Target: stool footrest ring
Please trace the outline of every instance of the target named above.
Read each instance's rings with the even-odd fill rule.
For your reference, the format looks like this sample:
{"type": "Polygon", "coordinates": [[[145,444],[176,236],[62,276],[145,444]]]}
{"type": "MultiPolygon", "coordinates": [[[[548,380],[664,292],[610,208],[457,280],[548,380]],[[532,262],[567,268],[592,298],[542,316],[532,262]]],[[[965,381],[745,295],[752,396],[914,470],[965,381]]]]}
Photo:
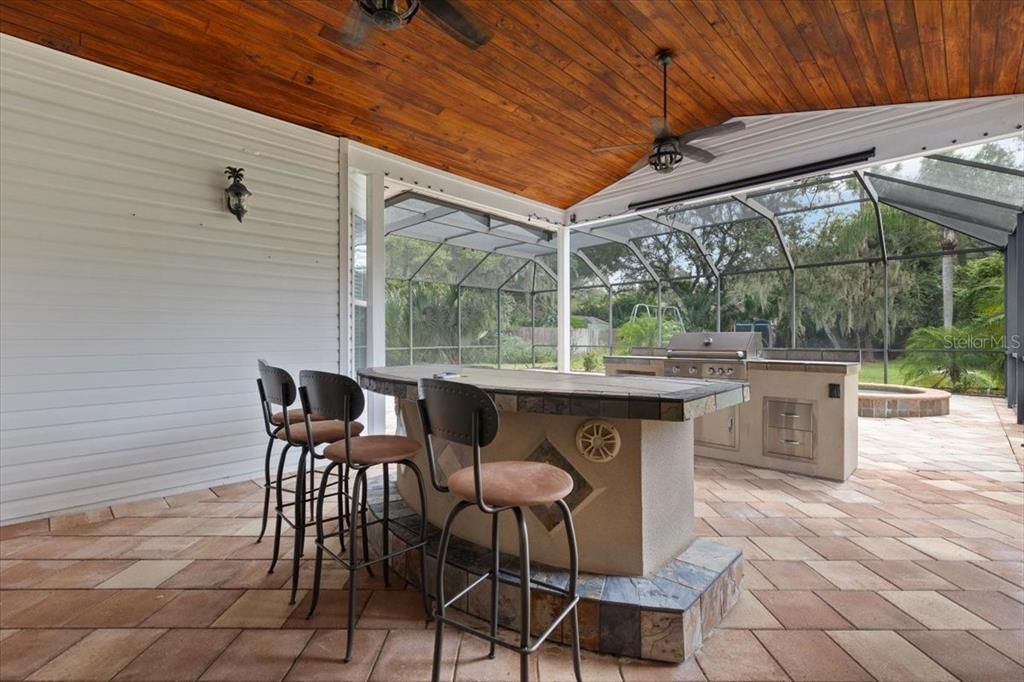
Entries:
{"type": "Polygon", "coordinates": [[[529,646],[525,647],[513,644],[463,623],[435,613],[434,617],[440,622],[446,624],[500,646],[521,654],[532,654],[539,648],[568,615],[575,610],[580,600],[579,596],[575,596],[556,616],[546,630],[533,640],[529,646]]]}
{"type": "Polygon", "coordinates": [[[365,561],[352,564],[345,558],[339,555],[329,547],[318,541],[314,544],[338,563],[348,570],[356,570],[388,560],[406,553],[413,550],[418,550],[427,543],[425,542],[420,542],[375,558],[365,561]]]}

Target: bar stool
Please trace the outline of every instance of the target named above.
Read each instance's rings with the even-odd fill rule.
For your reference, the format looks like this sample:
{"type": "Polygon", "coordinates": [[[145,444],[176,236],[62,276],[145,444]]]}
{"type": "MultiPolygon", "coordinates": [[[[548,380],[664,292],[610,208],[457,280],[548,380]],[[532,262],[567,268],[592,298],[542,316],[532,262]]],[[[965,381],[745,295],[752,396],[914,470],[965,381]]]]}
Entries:
{"type": "MultiPolygon", "coordinates": [[[[309,452],[315,460],[316,454],[313,445],[334,441],[360,433],[364,429],[360,423],[350,424],[320,416],[306,415],[303,410],[288,410],[298,394],[294,381],[287,371],[260,361],[259,366],[260,377],[258,385],[260,389],[266,429],[273,439],[286,443],[280,454],[274,486],[276,491],[276,518],[272,561],[268,572],[273,573],[278,562],[283,523],[288,523],[294,530],[294,545],[293,549],[291,603],[295,602],[306,526],[313,524],[316,463],[311,460],[309,468],[309,490],[306,489],[306,460],[309,452]],[[283,475],[289,449],[294,446],[301,448],[295,477],[283,475]],[[283,482],[293,478],[295,482],[293,502],[285,503],[283,482]],[[294,518],[288,518],[287,509],[294,506],[294,518]],[[272,426],[275,418],[280,418],[281,426],[272,426]],[[310,502],[309,519],[306,515],[306,502],[310,502]],[[300,425],[292,423],[297,411],[300,425]],[[276,413],[275,406],[281,408],[276,413]]],[[[342,491],[347,488],[347,471],[341,471],[332,484],[339,487],[339,525],[343,516],[342,491]]],[[[269,483],[269,457],[273,443],[268,443],[264,480],[269,483]]],[[[320,475],[325,488],[330,477],[326,471],[320,475]]]]}
{"type": "MultiPolygon", "coordinates": [[[[412,458],[420,451],[421,444],[414,439],[395,435],[365,435],[354,439],[347,430],[343,438],[324,448],[322,456],[329,460],[322,477],[317,502],[317,530],[315,568],[312,601],[307,619],[313,615],[319,600],[323,557],[325,553],[348,570],[348,628],[345,663],[351,658],[355,625],[357,571],[365,567],[372,574],[372,564],[383,563],[385,584],[390,585],[390,561],[393,557],[419,549],[422,575],[426,577],[426,500],[423,476],[412,458]],[[389,524],[389,464],[404,465],[413,472],[417,480],[422,516],[419,541],[395,552],[390,551],[389,524]],[[351,497],[349,525],[349,554],[347,558],[327,547],[322,514],[328,476],[337,465],[355,473],[351,497]],[[384,495],[382,517],[367,524],[367,471],[378,464],[383,468],[384,495]],[[382,554],[371,559],[368,550],[368,526],[382,523],[382,554]],[[363,561],[358,563],[356,555],[356,537],[360,529],[363,542],[363,561]]],[[[350,425],[361,415],[365,407],[365,397],[359,385],[348,376],[316,371],[301,371],[299,394],[305,415],[318,414],[350,425]]],[[[422,592],[424,610],[429,621],[430,615],[429,597],[425,588],[422,592]]],[[[339,522],[339,538],[344,552],[344,530],[339,522]]],[[[306,429],[314,429],[317,423],[307,420],[306,429]]]]}
{"type": "Polygon", "coordinates": [[[552,465],[536,462],[516,461],[481,463],[481,449],[493,441],[499,429],[499,415],[493,400],[482,390],[474,386],[442,380],[422,379],[419,406],[432,485],[440,492],[449,492],[459,499],[446,518],[438,548],[436,579],[436,628],[432,675],[433,682],[439,679],[444,626],[450,625],[490,642],[489,657],[494,658],[496,644],[520,653],[520,680],[528,682],[529,655],[536,651],[558,625],[571,613],[573,665],[577,682],[582,682],[577,606],[578,554],[571,512],[563,499],[573,491],[573,480],[568,473],[552,465]],[[555,504],[561,510],[568,542],[570,573],[567,590],[545,588],[566,598],[567,603],[542,635],[531,641],[530,634],[531,615],[529,543],[523,509],[528,506],[555,504]],[[491,516],[492,569],[447,602],[444,596],[445,561],[453,523],[462,510],[474,505],[491,516]],[[519,646],[498,639],[498,587],[500,579],[499,515],[510,510],[517,521],[519,538],[520,629],[519,646]],[[490,632],[486,633],[445,616],[446,608],[489,577],[491,581],[491,609],[490,632]],[[439,483],[432,441],[434,437],[473,448],[473,464],[448,476],[447,487],[439,483]]]}
{"type": "MultiPolygon", "coordinates": [[[[268,400],[262,378],[257,378],[257,384],[265,430],[268,436],[268,442],[265,455],[265,463],[264,497],[261,530],[256,543],[261,542],[265,534],[269,516],[269,505],[271,490],[277,483],[271,479],[271,458],[273,445],[280,440],[275,435],[284,428],[284,409],[273,413],[273,409],[268,400]]],[[[301,409],[287,410],[289,422],[295,423],[303,421],[303,414],[301,409]]],[[[353,424],[353,432],[356,436],[362,430],[362,424],[353,424]]],[[[258,366],[262,372],[263,367],[269,366],[264,360],[258,359],[258,366]]],[[[311,419],[315,421],[323,421],[322,416],[312,414],[311,419]]],[[[284,480],[292,480],[295,475],[285,476],[284,480]]],[[[289,490],[285,492],[295,492],[289,490]]]]}

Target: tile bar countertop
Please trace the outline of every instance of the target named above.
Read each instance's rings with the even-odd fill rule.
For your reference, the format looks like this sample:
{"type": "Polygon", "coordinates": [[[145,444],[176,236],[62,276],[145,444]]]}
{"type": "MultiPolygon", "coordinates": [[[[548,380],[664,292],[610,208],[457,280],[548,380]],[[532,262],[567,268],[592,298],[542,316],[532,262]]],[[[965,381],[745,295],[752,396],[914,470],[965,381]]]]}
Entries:
{"type": "Polygon", "coordinates": [[[669,421],[683,421],[748,400],[749,388],[746,382],[732,381],[566,373],[532,370],[498,369],[445,365],[415,365],[369,368],[358,371],[360,385],[367,390],[404,399],[414,399],[419,380],[448,372],[456,376],[440,377],[451,381],[475,385],[493,395],[499,409],[507,411],[584,416],[630,418],[669,421]]]}

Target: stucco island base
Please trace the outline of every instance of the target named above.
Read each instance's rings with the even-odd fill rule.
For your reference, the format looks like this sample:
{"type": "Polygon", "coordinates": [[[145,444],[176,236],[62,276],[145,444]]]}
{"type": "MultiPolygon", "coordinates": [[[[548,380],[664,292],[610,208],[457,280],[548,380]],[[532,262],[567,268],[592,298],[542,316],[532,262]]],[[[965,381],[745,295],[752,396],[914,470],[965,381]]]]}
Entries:
{"type": "MultiPolygon", "coordinates": [[[[615,458],[606,462],[590,462],[576,450],[576,429],[594,418],[502,411],[498,437],[482,454],[485,462],[524,460],[546,461],[566,470],[574,477],[574,491],[567,501],[573,514],[582,571],[638,577],[655,571],[684,551],[694,538],[693,421],[668,422],[631,419],[603,419],[619,432],[622,447],[615,458]]],[[[568,566],[567,542],[560,516],[554,508],[536,507],[526,514],[532,558],[542,563],[563,568],[568,566]]],[[[453,535],[487,547],[490,542],[490,517],[474,508],[461,513],[453,529],[453,535]]],[[[472,463],[470,449],[435,441],[439,464],[445,476],[472,463]]],[[[428,521],[440,528],[453,504],[452,496],[438,492],[427,484],[428,521]]],[[[422,431],[415,402],[399,400],[402,420],[409,436],[422,440],[422,431]]],[[[415,476],[405,469],[398,476],[398,490],[409,505],[419,513],[415,476]]],[[[501,538],[503,551],[516,554],[518,538],[512,514],[502,515],[501,538]]],[[[415,457],[423,472],[428,471],[424,452],[415,457]]]]}

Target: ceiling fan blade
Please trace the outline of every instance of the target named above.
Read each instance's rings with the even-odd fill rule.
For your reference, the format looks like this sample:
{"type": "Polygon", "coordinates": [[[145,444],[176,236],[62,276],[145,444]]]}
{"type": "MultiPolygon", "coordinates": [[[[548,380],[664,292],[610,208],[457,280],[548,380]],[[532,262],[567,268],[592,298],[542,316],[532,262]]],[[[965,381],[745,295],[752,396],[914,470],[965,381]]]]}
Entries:
{"type": "Polygon", "coordinates": [[[372,20],[358,2],[352,2],[344,24],[340,29],[334,29],[327,25],[323,26],[319,34],[323,38],[337,42],[347,47],[354,48],[361,45],[372,25],[372,20]]]}
{"type": "Polygon", "coordinates": [[[649,142],[645,142],[643,143],[638,143],[600,147],[591,149],[592,153],[608,152],[613,151],[618,151],[651,146],[649,142]]]}
{"type": "Polygon", "coordinates": [[[735,132],[745,129],[746,125],[743,121],[733,121],[722,124],[687,132],[679,136],[679,140],[684,143],[701,138],[718,136],[735,132]]]}
{"type": "Polygon", "coordinates": [[[628,175],[643,168],[649,165],[648,155],[646,154],[639,159],[632,165],[628,171],[628,175]]]}
{"type": "Polygon", "coordinates": [[[680,153],[685,157],[702,163],[709,163],[715,159],[715,155],[705,150],[695,146],[687,144],[680,144],[678,148],[680,153]]]}
{"type": "Polygon", "coordinates": [[[420,0],[420,5],[442,24],[446,30],[462,42],[475,49],[485,44],[490,38],[490,33],[472,20],[459,6],[456,0],[420,0]]]}
{"type": "Polygon", "coordinates": [[[663,117],[658,117],[650,119],[652,133],[656,139],[671,136],[672,134],[666,119],[663,117]]]}

